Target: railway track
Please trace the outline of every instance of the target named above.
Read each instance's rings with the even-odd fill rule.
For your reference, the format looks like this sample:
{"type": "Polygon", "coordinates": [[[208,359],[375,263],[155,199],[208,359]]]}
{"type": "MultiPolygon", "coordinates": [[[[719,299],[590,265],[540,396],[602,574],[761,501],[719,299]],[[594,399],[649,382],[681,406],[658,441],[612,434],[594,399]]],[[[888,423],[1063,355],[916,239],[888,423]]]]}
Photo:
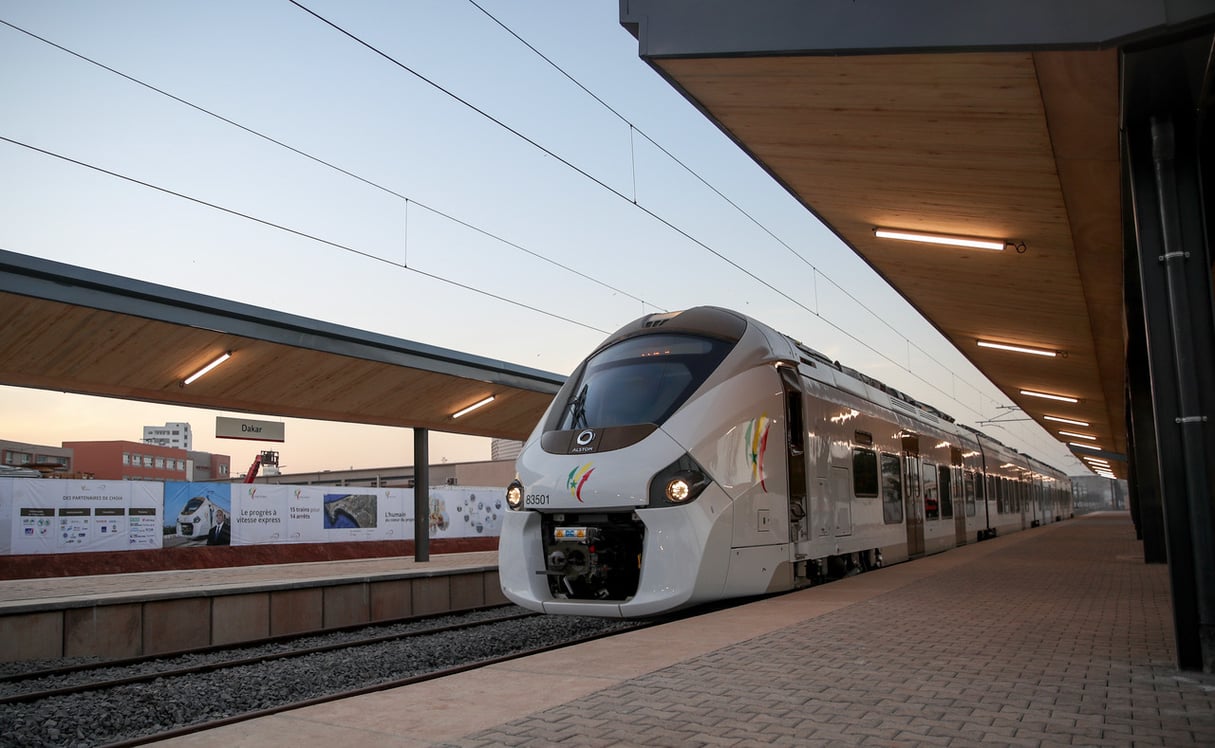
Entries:
{"type": "Polygon", "coordinates": [[[0,746],[134,746],[305,706],[414,683],[622,632],[639,624],[608,619],[543,616],[512,607],[486,612],[313,637],[300,641],[131,661],[102,663],[0,677],[0,746]]]}

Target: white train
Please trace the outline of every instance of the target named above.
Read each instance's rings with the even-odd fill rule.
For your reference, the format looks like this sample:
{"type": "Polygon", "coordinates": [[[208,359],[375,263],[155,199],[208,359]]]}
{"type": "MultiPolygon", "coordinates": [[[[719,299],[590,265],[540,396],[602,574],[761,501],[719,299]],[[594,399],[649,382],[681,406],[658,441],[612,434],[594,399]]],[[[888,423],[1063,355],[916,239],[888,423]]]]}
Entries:
{"type": "Polygon", "coordinates": [[[177,536],[192,539],[205,539],[215,525],[215,511],[221,507],[206,496],[194,496],[188,500],[179,513],[177,520],[177,536]]]}
{"type": "Polygon", "coordinates": [[[1070,481],[1061,473],[994,440],[743,315],[711,306],[643,317],[610,336],[574,371],[524,446],[517,462],[517,480],[510,485],[498,552],[503,593],[520,606],[549,613],[625,617],[651,616],[711,601],[787,590],[1071,516],[1070,481]]]}

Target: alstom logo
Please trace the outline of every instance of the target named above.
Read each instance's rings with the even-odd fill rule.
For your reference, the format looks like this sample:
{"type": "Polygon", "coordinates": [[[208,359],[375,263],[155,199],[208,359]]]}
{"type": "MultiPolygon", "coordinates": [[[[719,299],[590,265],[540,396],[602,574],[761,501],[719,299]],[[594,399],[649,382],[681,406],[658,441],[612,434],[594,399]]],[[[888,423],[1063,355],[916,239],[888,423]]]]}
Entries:
{"type": "Polygon", "coordinates": [[[571,471],[567,479],[567,486],[572,496],[582,504],[583,500],[580,493],[594,471],[593,463],[588,463],[571,471]]]}

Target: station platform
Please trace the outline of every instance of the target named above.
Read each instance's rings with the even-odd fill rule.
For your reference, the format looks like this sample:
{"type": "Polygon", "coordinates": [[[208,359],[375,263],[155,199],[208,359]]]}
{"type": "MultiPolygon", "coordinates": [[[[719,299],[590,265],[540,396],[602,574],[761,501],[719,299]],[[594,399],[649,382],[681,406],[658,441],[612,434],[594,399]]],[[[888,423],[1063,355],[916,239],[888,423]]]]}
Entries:
{"type": "Polygon", "coordinates": [[[423,564],[408,556],[301,563],[10,580],[0,580],[0,662],[78,657],[132,657],[309,632],[508,602],[499,589],[496,551],[433,555],[423,564]]]}
{"type": "Polygon", "coordinates": [[[1145,565],[1128,514],[1103,513],[1018,533],[805,590],[432,681],[301,709],[162,742],[174,748],[200,747],[373,745],[378,746],[719,746],[816,745],[1215,746],[1215,676],[1176,670],[1166,567],[1145,565]]]}

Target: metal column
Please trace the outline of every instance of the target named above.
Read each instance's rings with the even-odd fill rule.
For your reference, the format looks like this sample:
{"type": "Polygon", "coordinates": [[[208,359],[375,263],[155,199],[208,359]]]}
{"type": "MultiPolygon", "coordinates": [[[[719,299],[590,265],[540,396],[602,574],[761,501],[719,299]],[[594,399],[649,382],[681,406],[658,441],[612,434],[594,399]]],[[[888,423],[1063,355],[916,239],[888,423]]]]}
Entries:
{"type": "Polygon", "coordinates": [[[1145,103],[1151,110],[1127,113],[1126,150],[1135,220],[1160,490],[1173,601],[1178,663],[1182,669],[1215,671],[1215,526],[1212,522],[1215,452],[1211,417],[1215,403],[1215,321],[1212,312],[1210,269],[1200,186],[1202,169],[1197,142],[1197,122],[1193,110],[1165,106],[1155,91],[1145,103]]]}
{"type": "Polygon", "coordinates": [[[414,558],[416,562],[429,562],[429,481],[428,428],[414,428],[414,510],[415,522],[414,545],[414,558]]]}

